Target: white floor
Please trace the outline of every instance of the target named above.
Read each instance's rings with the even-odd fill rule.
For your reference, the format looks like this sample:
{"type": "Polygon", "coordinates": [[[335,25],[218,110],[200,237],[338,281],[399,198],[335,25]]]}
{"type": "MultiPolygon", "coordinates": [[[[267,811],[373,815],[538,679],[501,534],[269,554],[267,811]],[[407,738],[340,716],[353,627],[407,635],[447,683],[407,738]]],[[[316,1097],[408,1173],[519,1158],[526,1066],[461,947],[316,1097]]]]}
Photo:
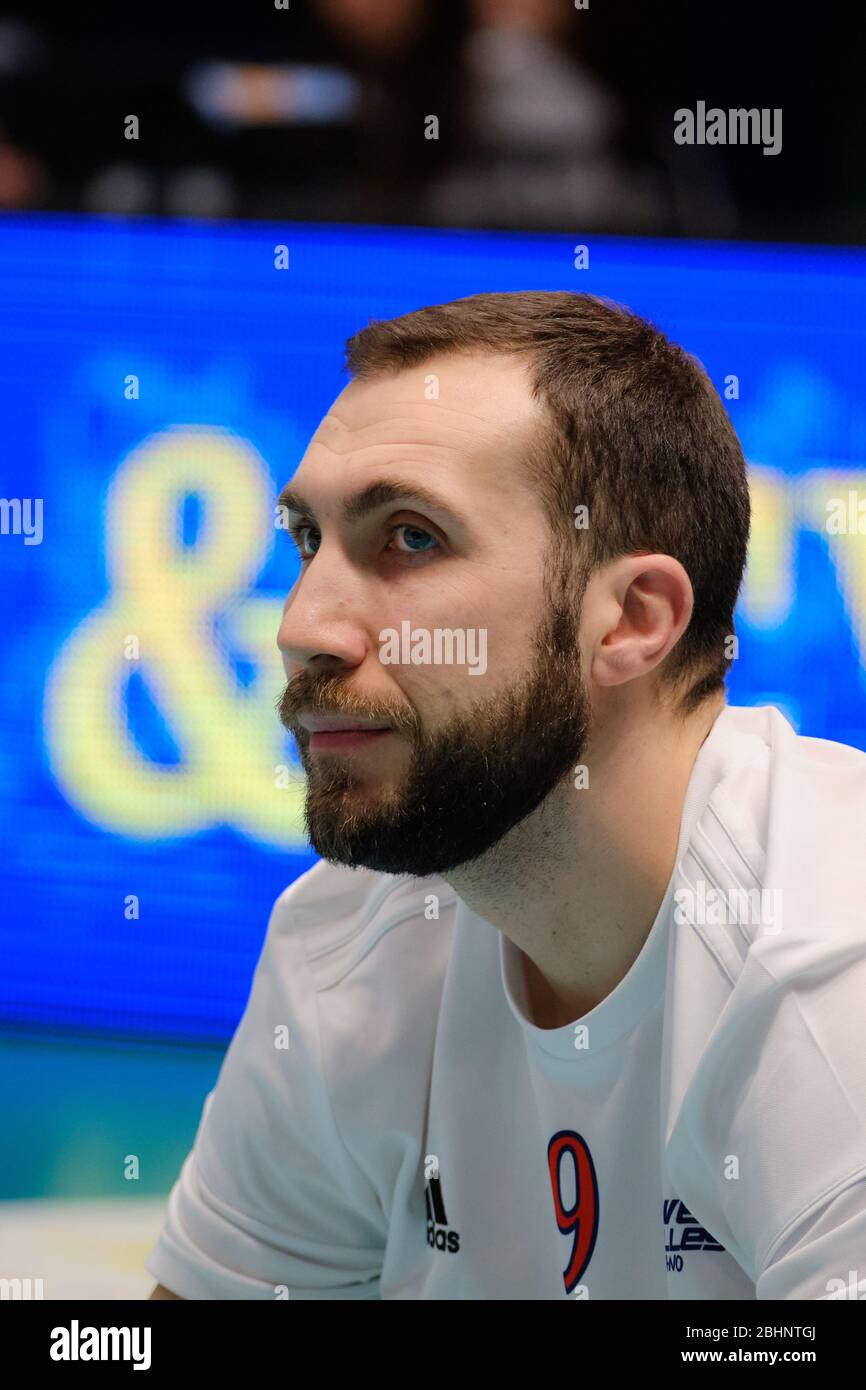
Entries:
{"type": "Polygon", "coordinates": [[[92,1200],[27,1200],[0,1202],[0,1279],[31,1279],[31,1290],[37,1289],[34,1281],[41,1278],[43,1299],[132,1300],[147,1299],[155,1281],[144,1268],[143,1259],[154,1244],[163,1219],[166,1201],[165,1197],[92,1200]]]}

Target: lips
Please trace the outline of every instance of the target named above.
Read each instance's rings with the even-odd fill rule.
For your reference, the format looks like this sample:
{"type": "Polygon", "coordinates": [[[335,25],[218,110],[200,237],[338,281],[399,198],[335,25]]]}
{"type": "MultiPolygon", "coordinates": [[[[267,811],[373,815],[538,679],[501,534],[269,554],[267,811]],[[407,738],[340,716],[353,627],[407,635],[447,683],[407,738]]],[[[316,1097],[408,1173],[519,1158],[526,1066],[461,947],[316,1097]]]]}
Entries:
{"type": "Polygon", "coordinates": [[[298,721],[309,733],[330,732],[338,732],[342,733],[355,732],[375,732],[388,730],[388,725],[373,725],[367,722],[356,720],[346,716],[309,714],[300,716],[298,721]]]}
{"type": "Polygon", "coordinates": [[[357,728],[311,731],[309,745],[311,751],[345,751],[369,746],[387,737],[393,731],[388,728],[357,728]]]}

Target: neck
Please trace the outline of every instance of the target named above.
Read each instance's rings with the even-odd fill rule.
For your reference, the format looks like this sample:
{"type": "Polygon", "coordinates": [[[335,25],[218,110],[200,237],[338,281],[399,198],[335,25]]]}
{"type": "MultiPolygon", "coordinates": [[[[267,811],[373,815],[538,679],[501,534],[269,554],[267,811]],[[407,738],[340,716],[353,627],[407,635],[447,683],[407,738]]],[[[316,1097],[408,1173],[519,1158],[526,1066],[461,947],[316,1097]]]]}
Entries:
{"type": "Polygon", "coordinates": [[[685,794],[697,754],[725,703],[724,692],[698,708],[685,722],[654,710],[651,718],[635,718],[636,710],[624,708],[592,730],[581,762],[588,770],[588,786],[578,790],[571,775],[557,786],[540,807],[479,858],[445,875],[467,906],[504,933],[521,952],[534,1024],[547,1029],[566,1025],[582,1017],[613,991],[634,963],[650,931],[673,873],[685,794]]]}

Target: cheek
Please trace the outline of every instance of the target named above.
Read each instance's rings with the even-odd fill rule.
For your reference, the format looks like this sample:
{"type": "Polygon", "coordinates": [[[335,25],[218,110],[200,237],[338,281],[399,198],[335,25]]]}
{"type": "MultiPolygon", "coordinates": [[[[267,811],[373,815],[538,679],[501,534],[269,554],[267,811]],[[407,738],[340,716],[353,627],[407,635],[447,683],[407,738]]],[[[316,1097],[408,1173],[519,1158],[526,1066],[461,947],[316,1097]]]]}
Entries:
{"type": "Polygon", "coordinates": [[[421,711],[426,701],[448,698],[451,704],[463,706],[490,694],[499,684],[505,687],[524,674],[535,658],[534,644],[547,614],[538,573],[525,583],[523,574],[498,569],[477,575],[477,583],[430,576],[414,593],[409,585],[398,594],[391,592],[378,615],[379,626],[373,631],[374,659],[381,662],[385,673],[421,711]]]}

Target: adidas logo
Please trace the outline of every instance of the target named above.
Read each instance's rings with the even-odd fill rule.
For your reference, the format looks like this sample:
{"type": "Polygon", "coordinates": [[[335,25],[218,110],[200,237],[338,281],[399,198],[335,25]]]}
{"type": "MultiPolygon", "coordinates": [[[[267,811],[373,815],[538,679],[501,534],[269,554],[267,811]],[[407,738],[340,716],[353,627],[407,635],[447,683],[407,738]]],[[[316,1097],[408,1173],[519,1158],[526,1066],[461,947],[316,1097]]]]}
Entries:
{"type": "Polygon", "coordinates": [[[459,1252],[460,1236],[456,1231],[449,1229],[447,1219],[438,1162],[436,1155],[428,1155],[425,1159],[425,1197],[427,1216],[427,1243],[433,1248],[454,1253],[459,1252]]]}

